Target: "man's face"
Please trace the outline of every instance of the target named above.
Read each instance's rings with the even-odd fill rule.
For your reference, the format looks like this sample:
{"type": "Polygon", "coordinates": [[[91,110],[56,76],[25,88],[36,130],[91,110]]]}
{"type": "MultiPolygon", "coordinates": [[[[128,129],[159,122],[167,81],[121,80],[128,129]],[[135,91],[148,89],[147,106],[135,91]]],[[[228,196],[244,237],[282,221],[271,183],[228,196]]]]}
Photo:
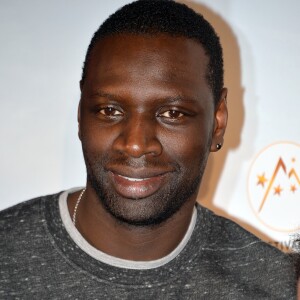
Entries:
{"type": "Polygon", "coordinates": [[[158,224],[171,216],[188,202],[195,200],[215,132],[215,111],[213,94],[205,79],[206,75],[208,60],[201,45],[190,39],[165,35],[153,36],[123,34],[104,38],[92,51],[86,78],[82,87],[82,94],[79,112],[79,132],[87,169],[88,183],[95,191],[100,201],[108,212],[120,221],[130,224],[143,226],[158,224]]]}

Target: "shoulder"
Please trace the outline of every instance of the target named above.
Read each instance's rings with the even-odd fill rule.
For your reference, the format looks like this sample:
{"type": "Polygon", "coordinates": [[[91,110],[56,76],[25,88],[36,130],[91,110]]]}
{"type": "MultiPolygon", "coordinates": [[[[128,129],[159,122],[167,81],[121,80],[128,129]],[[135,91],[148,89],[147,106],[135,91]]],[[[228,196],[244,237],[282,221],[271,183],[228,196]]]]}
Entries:
{"type": "Polygon", "coordinates": [[[55,201],[58,197],[60,193],[56,194],[39,197],[25,201],[1,211],[0,212],[0,235],[8,236],[14,232],[20,232],[25,230],[34,223],[42,221],[41,214],[41,210],[44,203],[50,201],[55,201]]]}
{"type": "Polygon", "coordinates": [[[223,245],[231,246],[236,248],[245,246],[251,243],[263,243],[260,239],[248,231],[243,228],[232,220],[217,215],[208,209],[197,204],[197,209],[200,221],[206,232],[209,232],[208,237],[208,244],[212,242],[215,243],[217,242],[223,245]]]}
{"type": "Polygon", "coordinates": [[[295,295],[296,280],[293,262],[291,257],[269,244],[262,241],[257,237],[234,222],[230,220],[216,215],[205,207],[197,206],[199,219],[197,227],[196,226],[199,251],[197,263],[202,264],[206,262],[208,271],[213,273],[213,278],[220,278],[220,281],[227,282],[229,287],[233,282],[241,289],[245,292],[250,291],[270,299],[280,298],[285,299],[291,299],[291,295],[295,295]]]}
{"type": "Polygon", "coordinates": [[[204,247],[207,251],[218,252],[221,256],[228,255],[228,261],[251,262],[260,262],[260,265],[269,262],[268,266],[281,266],[285,265],[288,269],[293,265],[291,257],[278,249],[263,241],[231,220],[224,218],[203,207],[199,206],[197,207],[200,217],[203,217],[203,226],[206,227],[205,231],[207,232],[206,239],[206,244],[204,247]]]}
{"type": "Polygon", "coordinates": [[[208,209],[200,205],[197,205],[197,210],[200,217],[200,221],[201,223],[209,233],[210,241],[215,240],[218,236],[218,242],[222,243],[226,242],[229,246],[232,242],[235,247],[242,247],[246,243],[252,242],[256,242],[260,241],[256,236],[249,232],[233,221],[223,217],[217,215],[208,209]]]}

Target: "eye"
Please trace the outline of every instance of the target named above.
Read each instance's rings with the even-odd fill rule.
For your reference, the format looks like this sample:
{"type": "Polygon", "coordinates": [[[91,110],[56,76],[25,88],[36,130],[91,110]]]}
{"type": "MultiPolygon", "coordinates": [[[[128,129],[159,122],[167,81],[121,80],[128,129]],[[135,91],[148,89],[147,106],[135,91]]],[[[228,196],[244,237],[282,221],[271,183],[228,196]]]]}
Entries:
{"type": "Polygon", "coordinates": [[[176,119],[180,118],[184,116],[184,114],[179,111],[175,110],[169,110],[167,111],[166,111],[162,113],[160,113],[160,116],[163,117],[171,119],[176,119]]]}
{"type": "Polygon", "coordinates": [[[100,108],[99,113],[105,116],[112,117],[118,116],[122,116],[123,114],[122,112],[113,107],[106,107],[101,109],[100,108]]]}

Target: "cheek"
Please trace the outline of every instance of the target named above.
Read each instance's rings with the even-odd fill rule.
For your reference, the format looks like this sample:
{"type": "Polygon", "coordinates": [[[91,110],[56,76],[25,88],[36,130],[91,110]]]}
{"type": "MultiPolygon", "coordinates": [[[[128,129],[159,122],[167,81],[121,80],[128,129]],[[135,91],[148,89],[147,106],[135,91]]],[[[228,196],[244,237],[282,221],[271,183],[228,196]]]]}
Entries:
{"type": "Polygon", "coordinates": [[[98,156],[105,152],[109,151],[113,142],[115,134],[113,130],[110,128],[100,128],[98,124],[93,122],[83,122],[81,128],[81,140],[82,146],[87,154],[88,153],[98,156]]]}
{"type": "Polygon", "coordinates": [[[182,165],[186,165],[190,166],[195,164],[196,166],[199,160],[201,160],[210,147],[210,136],[207,130],[203,130],[203,127],[199,126],[194,128],[189,128],[185,130],[178,130],[174,131],[162,132],[160,137],[160,141],[163,146],[164,152],[170,157],[178,162],[182,165]]]}

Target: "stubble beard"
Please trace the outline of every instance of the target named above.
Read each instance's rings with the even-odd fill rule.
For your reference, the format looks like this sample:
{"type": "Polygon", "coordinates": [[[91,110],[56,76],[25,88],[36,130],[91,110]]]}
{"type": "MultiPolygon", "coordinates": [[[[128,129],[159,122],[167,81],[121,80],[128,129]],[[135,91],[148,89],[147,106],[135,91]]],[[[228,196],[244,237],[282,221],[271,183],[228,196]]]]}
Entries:
{"type": "MultiPolygon", "coordinates": [[[[198,191],[207,161],[208,155],[208,150],[199,158],[198,165],[195,169],[197,172],[191,176],[191,169],[184,169],[177,165],[175,167],[176,171],[172,172],[170,181],[154,194],[143,199],[126,199],[119,195],[108,182],[108,173],[104,168],[107,161],[112,162],[107,156],[103,158],[90,155],[83,148],[83,152],[86,165],[88,182],[90,183],[96,194],[100,203],[105,209],[110,214],[119,222],[132,226],[154,226],[162,223],[174,215],[198,191]]],[[[124,165],[129,165],[125,160],[124,165]]]]}

